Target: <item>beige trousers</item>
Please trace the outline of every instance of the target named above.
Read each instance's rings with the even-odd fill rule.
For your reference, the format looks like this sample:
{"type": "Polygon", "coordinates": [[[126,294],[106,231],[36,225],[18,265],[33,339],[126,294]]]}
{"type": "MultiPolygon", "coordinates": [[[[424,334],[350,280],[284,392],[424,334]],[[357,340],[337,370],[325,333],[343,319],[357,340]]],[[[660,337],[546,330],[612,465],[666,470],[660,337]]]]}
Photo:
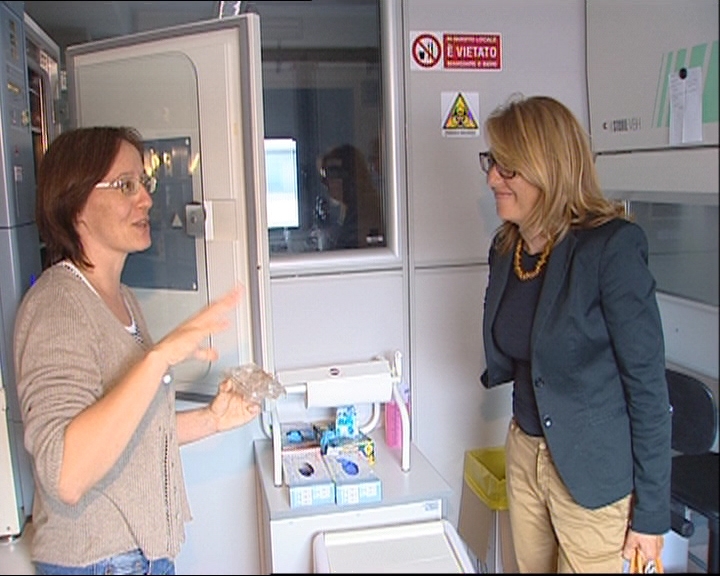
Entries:
{"type": "Polygon", "coordinates": [[[581,506],[574,501],[558,475],[544,438],[527,436],[512,419],[505,444],[507,491],[514,547],[520,572],[531,573],[619,573],[623,571],[624,561],[621,555],[628,525],[630,496],[598,509],[589,509],[581,506]]]}

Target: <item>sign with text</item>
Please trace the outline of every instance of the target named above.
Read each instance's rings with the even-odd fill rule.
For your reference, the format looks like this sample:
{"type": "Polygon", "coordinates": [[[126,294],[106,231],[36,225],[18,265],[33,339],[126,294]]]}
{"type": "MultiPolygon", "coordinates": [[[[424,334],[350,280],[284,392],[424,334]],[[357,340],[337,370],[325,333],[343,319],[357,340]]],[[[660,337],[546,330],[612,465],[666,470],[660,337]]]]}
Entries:
{"type": "Polygon", "coordinates": [[[467,34],[445,33],[443,37],[443,51],[444,69],[473,69],[502,70],[502,64],[501,35],[493,33],[477,34],[467,34]]]}

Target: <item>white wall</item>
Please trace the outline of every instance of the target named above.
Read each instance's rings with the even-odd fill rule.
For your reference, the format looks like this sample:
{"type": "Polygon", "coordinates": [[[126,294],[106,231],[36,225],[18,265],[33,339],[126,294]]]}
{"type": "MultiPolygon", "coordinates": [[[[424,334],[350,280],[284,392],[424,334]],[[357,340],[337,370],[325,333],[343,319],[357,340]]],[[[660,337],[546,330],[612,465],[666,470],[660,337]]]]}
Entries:
{"type": "MultiPolygon", "coordinates": [[[[584,0],[445,0],[405,0],[402,4],[404,45],[401,54],[407,91],[405,128],[407,173],[407,214],[409,236],[401,244],[410,247],[402,263],[388,270],[276,278],[271,281],[275,363],[278,370],[342,362],[362,361],[399,348],[408,359],[413,396],[414,440],[454,490],[448,518],[456,523],[465,450],[502,443],[510,411],[510,388],[483,391],[478,380],[484,366],[480,322],[487,271],[486,260],[489,239],[497,223],[492,200],[476,156],[485,147],[482,137],[444,139],[439,129],[441,92],[458,90],[479,92],[480,121],[512,92],[545,93],[561,99],[587,123],[584,57],[584,0]],[[408,38],[411,31],[502,33],[504,64],[502,72],[410,71],[408,38]]],[[[259,427],[183,448],[183,457],[194,519],[188,527],[188,540],[177,561],[178,573],[258,573],[259,567],[254,482],[252,471],[251,437],[263,437],[259,427]]]]}
{"type": "Polygon", "coordinates": [[[565,103],[588,126],[587,97],[585,79],[585,1],[546,0],[534,2],[515,0],[466,2],[461,0],[439,3],[432,0],[411,0],[405,3],[405,35],[415,32],[501,33],[503,60],[501,71],[413,70],[406,65],[408,121],[408,192],[411,294],[411,367],[414,395],[415,441],[453,488],[455,497],[450,504],[450,519],[456,523],[462,480],[463,459],[465,450],[502,444],[511,411],[509,385],[492,391],[483,389],[478,379],[484,368],[481,324],[489,242],[499,221],[495,213],[495,204],[478,163],[478,152],[488,149],[481,131],[476,137],[444,137],[440,128],[442,122],[441,93],[446,92],[478,93],[479,109],[474,111],[482,124],[488,113],[514,92],[552,95],[565,103]]]}
{"type": "MultiPolygon", "coordinates": [[[[252,425],[247,427],[225,433],[181,448],[181,454],[193,520],[186,525],[186,541],[176,561],[177,574],[259,574],[259,546],[256,516],[254,462],[252,447],[253,438],[262,436],[259,426],[252,425]]],[[[178,402],[178,409],[195,407],[190,402],[178,402]]]]}

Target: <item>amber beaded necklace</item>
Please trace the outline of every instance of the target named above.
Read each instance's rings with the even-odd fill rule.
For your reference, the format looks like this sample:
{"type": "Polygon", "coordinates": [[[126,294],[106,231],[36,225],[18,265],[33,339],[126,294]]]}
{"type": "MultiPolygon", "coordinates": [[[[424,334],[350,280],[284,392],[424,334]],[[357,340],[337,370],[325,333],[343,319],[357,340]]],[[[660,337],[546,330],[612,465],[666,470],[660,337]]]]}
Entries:
{"type": "Polygon", "coordinates": [[[522,265],[522,251],[524,242],[522,238],[519,238],[516,244],[514,255],[513,265],[515,274],[521,281],[531,280],[535,278],[539,275],[547,261],[553,244],[550,241],[546,242],[545,246],[537,262],[532,270],[528,271],[523,270],[522,265]]]}

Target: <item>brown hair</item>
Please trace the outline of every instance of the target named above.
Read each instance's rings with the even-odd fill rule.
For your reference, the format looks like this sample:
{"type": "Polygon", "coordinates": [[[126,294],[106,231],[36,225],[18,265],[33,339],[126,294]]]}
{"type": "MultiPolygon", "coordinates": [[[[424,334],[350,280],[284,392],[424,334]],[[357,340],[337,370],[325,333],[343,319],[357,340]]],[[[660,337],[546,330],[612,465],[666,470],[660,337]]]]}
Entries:
{"type": "Polygon", "coordinates": [[[61,134],[52,142],[39,164],[36,203],[36,220],[40,236],[45,246],[45,264],[49,266],[64,259],[68,259],[77,264],[93,267],[88,260],[75,227],[75,221],[95,186],[105,177],[114,162],[123,141],[130,142],[143,157],[143,141],[138,131],[130,127],[90,127],[76,129],[61,134]]]}
{"type": "MultiPolygon", "coordinates": [[[[598,226],[614,218],[625,216],[624,204],[607,200],[601,190],[588,137],[581,124],[567,107],[555,99],[545,96],[524,97],[514,94],[506,103],[493,111],[485,121],[485,132],[490,149],[499,164],[510,170],[514,170],[540,191],[540,197],[529,218],[529,227],[541,233],[553,243],[559,242],[571,228],[585,228],[598,226]]],[[[518,225],[505,221],[498,230],[497,247],[502,252],[508,251],[517,241],[519,234],[518,225]]]]}
{"type": "Polygon", "coordinates": [[[343,144],[333,148],[324,154],[321,159],[321,169],[325,172],[335,169],[342,173],[343,187],[343,195],[342,202],[347,206],[346,225],[348,230],[341,241],[347,244],[341,247],[359,247],[366,246],[368,236],[377,235],[384,231],[382,202],[379,191],[374,186],[369,166],[363,153],[357,148],[350,144],[343,144]]]}

